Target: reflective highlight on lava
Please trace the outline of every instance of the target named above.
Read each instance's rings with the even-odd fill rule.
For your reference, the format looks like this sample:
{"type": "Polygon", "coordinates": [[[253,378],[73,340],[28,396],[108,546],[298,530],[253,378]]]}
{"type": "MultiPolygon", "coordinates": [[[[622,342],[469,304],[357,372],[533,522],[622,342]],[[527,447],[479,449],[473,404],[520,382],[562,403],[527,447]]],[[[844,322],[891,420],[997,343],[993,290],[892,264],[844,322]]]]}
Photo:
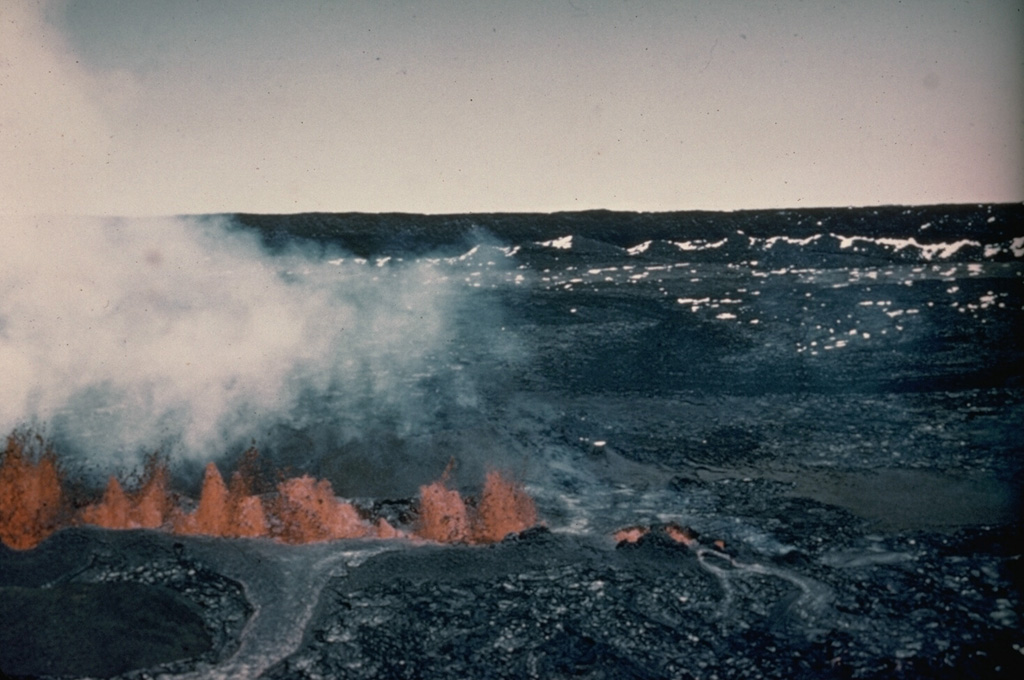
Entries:
{"type": "Polygon", "coordinates": [[[449,467],[439,481],[421,487],[417,519],[409,528],[393,527],[384,517],[372,517],[336,496],[329,482],[306,475],[281,480],[271,493],[253,494],[253,453],[249,451],[227,485],[215,463],[207,464],[198,502],[169,489],[170,476],[166,464],[155,458],[150,461],[137,488],[128,492],[116,477],[111,477],[100,499],[76,508],[66,494],[55,455],[38,436],[15,433],[10,435],[0,461],[0,541],[12,549],[31,549],[55,531],[66,526],[93,525],[109,529],[160,529],[183,535],[204,535],[229,538],[265,537],[292,544],[351,538],[416,538],[445,543],[492,543],[537,524],[536,506],[520,484],[495,471],[489,472],[479,499],[465,498],[456,490],[448,488],[449,467]]]}

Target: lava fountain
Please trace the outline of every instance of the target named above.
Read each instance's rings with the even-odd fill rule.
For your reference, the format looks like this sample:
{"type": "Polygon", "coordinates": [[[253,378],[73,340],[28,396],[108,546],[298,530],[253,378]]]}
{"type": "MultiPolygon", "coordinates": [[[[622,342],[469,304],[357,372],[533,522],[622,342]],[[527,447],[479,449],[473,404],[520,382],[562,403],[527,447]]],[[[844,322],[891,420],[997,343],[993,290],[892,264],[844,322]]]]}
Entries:
{"type": "Polygon", "coordinates": [[[184,535],[205,535],[226,538],[268,538],[290,544],[359,538],[410,538],[446,543],[486,544],[499,541],[509,534],[521,532],[538,523],[534,502],[519,483],[495,471],[488,472],[480,498],[464,498],[459,491],[447,487],[451,465],[438,481],[422,486],[416,508],[417,519],[408,527],[398,527],[336,496],[329,482],[306,475],[281,480],[270,494],[254,494],[253,451],[248,452],[228,485],[214,462],[207,463],[198,501],[171,491],[167,464],[153,457],[136,489],[127,490],[117,477],[111,476],[100,498],[75,509],[65,490],[56,455],[39,436],[12,432],[0,460],[0,542],[17,550],[31,549],[59,529],[70,526],[91,525],[111,529],[157,529],[184,535]]]}
{"type": "Polygon", "coordinates": [[[64,497],[55,454],[38,438],[23,434],[10,434],[0,467],[0,541],[15,549],[29,549],[58,528],[64,497]]]}

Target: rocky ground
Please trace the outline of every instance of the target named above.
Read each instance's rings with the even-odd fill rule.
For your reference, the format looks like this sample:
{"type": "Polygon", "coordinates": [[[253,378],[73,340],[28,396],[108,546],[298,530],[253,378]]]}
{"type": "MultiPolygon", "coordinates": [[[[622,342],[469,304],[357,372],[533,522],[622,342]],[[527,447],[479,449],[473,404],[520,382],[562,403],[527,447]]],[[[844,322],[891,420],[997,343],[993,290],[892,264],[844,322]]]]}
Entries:
{"type": "Polygon", "coordinates": [[[10,677],[226,677],[239,670],[269,678],[492,677],[679,678],[694,677],[845,678],[1018,677],[1024,665],[1020,593],[1022,570],[1017,527],[977,527],[965,531],[870,533],[866,521],[838,508],[798,497],[779,503],[770,483],[711,483],[724,509],[760,518],[754,528],[772,532],[774,544],[700,536],[691,546],[676,542],[657,524],[635,543],[560,534],[539,528],[488,547],[346,541],[309,546],[278,546],[260,540],[183,538],[142,531],[63,530],[32,552],[0,551],[0,669],[10,677]],[[239,667],[247,637],[259,638],[264,649],[239,667]],[[281,603],[280,589],[297,589],[305,602],[281,603]]]}

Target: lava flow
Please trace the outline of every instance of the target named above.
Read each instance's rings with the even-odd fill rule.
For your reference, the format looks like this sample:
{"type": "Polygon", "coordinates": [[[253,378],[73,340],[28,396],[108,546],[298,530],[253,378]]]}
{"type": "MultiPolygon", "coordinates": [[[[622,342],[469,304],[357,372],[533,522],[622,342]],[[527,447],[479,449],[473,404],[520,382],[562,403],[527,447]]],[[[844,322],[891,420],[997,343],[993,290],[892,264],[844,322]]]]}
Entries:
{"type": "MultiPolygon", "coordinates": [[[[689,546],[693,546],[699,537],[691,528],[680,525],[673,522],[659,528],[674,541],[689,546]]],[[[622,528],[613,533],[613,538],[616,543],[636,543],[643,537],[652,532],[652,528],[640,525],[635,525],[622,528]]],[[[716,545],[721,541],[715,541],[716,545]]]]}
{"type": "Polygon", "coordinates": [[[153,458],[137,488],[128,492],[116,477],[111,476],[101,498],[90,504],[73,503],[65,489],[55,454],[40,438],[17,433],[10,435],[0,461],[0,540],[8,547],[21,550],[33,548],[53,532],[66,526],[93,525],[110,529],[158,529],[184,535],[205,535],[229,538],[265,537],[293,544],[348,538],[416,538],[447,543],[492,543],[537,524],[536,506],[520,485],[495,471],[489,472],[479,499],[464,499],[458,491],[447,487],[448,470],[438,481],[420,488],[417,519],[406,529],[393,526],[384,518],[368,516],[350,503],[336,497],[329,482],[306,475],[281,480],[272,493],[253,494],[252,452],[226,483],[215,463],[207,464],[198,502],[170,491],[168,467],[153,458]]]}

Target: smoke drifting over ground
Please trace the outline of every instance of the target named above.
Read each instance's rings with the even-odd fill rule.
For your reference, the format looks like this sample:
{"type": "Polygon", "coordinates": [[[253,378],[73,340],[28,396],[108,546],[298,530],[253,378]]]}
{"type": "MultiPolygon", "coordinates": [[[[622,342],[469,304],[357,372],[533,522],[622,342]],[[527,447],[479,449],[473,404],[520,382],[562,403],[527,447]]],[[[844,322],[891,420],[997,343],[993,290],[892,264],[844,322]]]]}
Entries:
{"type": "Polygon", "coordinates": [[[364,436],[366,429],[379,426],[400,437],[419,430],[430,417],[437,394],[453,403],[472,404],[474,387],[464,377],[427,381],[454,338],[450,315],[463,288],[454,285],[437,259],[402,263],[360,260],[344,253],[294,244],[283,252],[269,253],[255,234],[238,228],[225,218],[176,218],[137,220],[53,217],[9,220],[0,237],[0,360],[5,388],[0,405],[0,431],[28,425],[43,430],[58,443],[65,459],[85,462],[98,473],[138,466],[145,454],[158,450],[177,462],[199,464],[254,442],[260,445],[291,431],[316,432],[335,444],[364,436]]]}

